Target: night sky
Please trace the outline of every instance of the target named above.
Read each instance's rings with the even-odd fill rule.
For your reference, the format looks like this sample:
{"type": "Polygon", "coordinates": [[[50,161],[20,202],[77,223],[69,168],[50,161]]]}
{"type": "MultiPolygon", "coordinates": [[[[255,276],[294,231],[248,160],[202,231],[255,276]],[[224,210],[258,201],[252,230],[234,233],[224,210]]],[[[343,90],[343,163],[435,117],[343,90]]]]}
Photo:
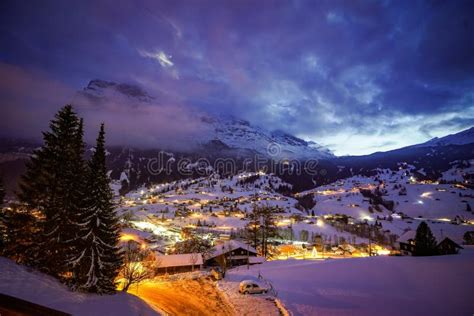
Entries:
{"type": "Polygon", "coordinates": [[[0,1],[0,115],[2,136],[37,137],[60,106],[75,99],[76,91],[83,89],[92,78],[137,84],[156,97],[153,103],[136,107],[119,102],[96,109],[91,107],[78,111],[85,116],[89,135],[96,133],[98,121],[105,120],[111,140],[142,144],[153,132],[181,142],[180,134],[193,133],[199,128],[193,117],[201,113],[234,115],[269,130],[281,130],[328,146],[337,154],[363,154],[405,146],[463,130],[474,125],[474,1],[271,1],[267,0],[237,1],[162,1],[0,1]]]}

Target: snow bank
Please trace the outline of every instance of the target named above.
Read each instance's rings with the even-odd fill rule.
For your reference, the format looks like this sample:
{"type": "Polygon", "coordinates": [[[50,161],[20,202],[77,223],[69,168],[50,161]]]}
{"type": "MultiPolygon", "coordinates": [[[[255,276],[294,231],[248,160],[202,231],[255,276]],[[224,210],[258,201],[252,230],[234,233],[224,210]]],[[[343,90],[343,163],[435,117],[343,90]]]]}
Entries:
{"type": "Polygon", "coordinates": [[[137,297],[125,293],[103,296],[73,292],[53,278],[23,266],[19,265],[8,259],[0,257],[0,293],[20,298],[38,304],[75,315],[83,315],[87,316],[98,315],[102,316],[111,315],[117,316],[122,315],[159,315],[144,302],[137,297]]]}

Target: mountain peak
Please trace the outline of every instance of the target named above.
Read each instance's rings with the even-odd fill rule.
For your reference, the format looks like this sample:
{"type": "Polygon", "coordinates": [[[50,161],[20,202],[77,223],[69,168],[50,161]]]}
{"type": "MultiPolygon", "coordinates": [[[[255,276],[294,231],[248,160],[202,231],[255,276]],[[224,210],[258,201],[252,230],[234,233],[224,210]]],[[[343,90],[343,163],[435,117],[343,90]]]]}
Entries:
{"type": "Polygon", "coordinates": [[[333,153],[328,149],[316,143],[312,142],[311,143],[292,135],[282,131],[277,131],[271,132],[257,126],[253,126],[250,122],[233,116],[218,116],[214,117],[208,117],[202,118],[202,122],[209,125],[214,134],[213,138],[218,140],[229,147],[236,149],[249,149],[264,155],[269,155],[275,158],[308,159],[325,159],[334,157],[333,153]]]}
{"type": "Polygon", "coordinates": [[[103,99],[108,92],[117,93],[121,95],[132,99],[136,99],[142,102],[151,102],[154,98],[138,85],[126,83],[117,83],[112,81],[108,81],[99,79],[92,79],[85,88],[80,92],[87,97],[103,99]]]}

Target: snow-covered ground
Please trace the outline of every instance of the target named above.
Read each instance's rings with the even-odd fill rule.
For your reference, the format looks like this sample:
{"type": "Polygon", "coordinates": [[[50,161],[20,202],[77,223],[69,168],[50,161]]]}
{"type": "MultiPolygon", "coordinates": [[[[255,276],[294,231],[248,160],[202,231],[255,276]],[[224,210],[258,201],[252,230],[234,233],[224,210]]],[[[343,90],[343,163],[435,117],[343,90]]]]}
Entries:
{"type": "Polygon", "coordinates": [[[471,315],[474,310],[474,302],[471,297],[474,277],[474,248],[469,246],[459,255],[428,257],[378,257],[343,259],[319,261],[296,260],[273,261],[250,267],[241,267],[228,271],[223,288],[231,292],[227,295],[234,295],[239,282],[246,279],[257,280],[259,274],[272,283],[284,305],[295,315],[471,315]]]}
{"type": "Polygon", "coordinates": [[[464,176],[465,175],[470,174],[474,174],[474,159],[470,160],[469,161],[469,167],[464,167],[462,168],[455,164],[460,162],[458,161],[453,163],[453,166],[449,169],[443,172],[442,175],[442,179],[446,180],[447,181],[454,181],[463,182],[465,181],[464,176]]]}
{"type": "MultiPolygon", "coordinates": [[[[357,221],[366,220],[372,224],[378,219],[384,230],[388,230],[393,234],[400,236],[407,230],[415,230],[421,221],[427,221],[431,229],[438,239],[449,237],[457,242],[462,243],[464,232],[474,230],[474,212],[468,212],[468,205],[474,206],[474,191],[460,184],[440,184],[436,182],[428,182],[418,181],[415,177],[411,166],[395,171],[385,170],[378,170],[377,174],[371,177],[363,176],[355,176],[300,193],[300,195],[312,193],[317,204],[313,209],[316,215],[341,214],[347,215],[357,221]],[[361,194],[361,190],[370,190],[374,192],[378,186],[383,193],[381,197],[385,200],[394,202],[393,212],[381,205],[378,212],[370,203],[370,198],[365,197],[361,194]],[[407,217],[402,218],[399,214],[407,217]],[[384,220],[389,218],[394,220],[384,220]]],[[[468,169],[462,169],[464,173],[468,169]]]]}
{"type": "Polygon", "coordinates": [[[0,257],[0,293],[15,297],[38,304],[74,315],[82,315],[86,316],[97,315],[104,316],[108,315],[112,316],[127,315],[127,316],[138,315],[144,316],[149,315],[158,315],[158,313],[137,297],[126,293],[120,293],[113,295],[107,295],[101,296],[97,295],[72,292],[65,286],[59,283],[56,279],[23,266],[19,265],[8,259],[0,257]]]}
{"type": "Polygon", "coordinates": [[[382,181],[381,189],[385,191],[383,199],[395,202],[394,211],[403,213],[412,217],[420,216],[431,219],[448,218],[452,219],[458,215],[468,219],[474,219],[474,214],[466,212],[467,204],[473,204],[474,191],[463,187],[450,184],[424,183],[417,181],[411,174],[410,170],[401,170],[394,172],[387,170],[380,170],[376,177],[354,176],[334,183],[316,188],[302,193],[314,193],[317,204],[315,208],[316,214],[344,214],[359,219],[378,215],[389,214],[388,210],[382,207],[382,214],[376,212],[372,214],[368,213],[369,199],[364,197],[359,193],[359,189],[369,189],[373,191],[382,181]],[[406,189],[406,195],[400,195],[400,185],[406,189]]]}

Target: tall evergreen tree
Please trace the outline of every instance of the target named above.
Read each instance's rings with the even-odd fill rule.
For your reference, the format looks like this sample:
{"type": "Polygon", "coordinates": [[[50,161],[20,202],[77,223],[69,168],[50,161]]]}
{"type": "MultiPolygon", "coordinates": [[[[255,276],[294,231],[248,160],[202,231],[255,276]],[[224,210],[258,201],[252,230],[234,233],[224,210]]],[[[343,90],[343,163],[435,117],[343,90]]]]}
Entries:
{"type": "Polygon", "coordinates": [[[418,227],[416,232],[415,243],[416,248],[415,253],[416,256],[428,256],[435,255],[437,251],[436,250],[436,244],[437,246],[436,240],[426,222],[421,222],[418,227]]]}
{"type": "Polygon", "coordinates": [[[83,153],[84,149],[82,124],[71,105],[66,105],[55,116],[50,125],[50,131],[43,133],[44,144],[39,150],[35,151],[33,156],[27,165],[27,169],[21,181],[19,199],[31,213],[36,213],[37,217],[43,220],[38,221],[40,233],[37,238],[38,251],[36,253],[38,259],[37,263],[42,270],[58,277],[68,277],[71,270],[67,263],[68,257],[76,251],[74,244],[76,229],[76,215],[81,209],[80,200],[83,195],[83,179],[81,171],[84,167],[83,153]]]}
{"type": "Polygon", "coordinates": [[[107,174],[104,125],[102,123],[94,153],[88,165],[87,184],[88,191],[85,197],[85,210],[79,215],[80,221],[80,226],[78,243],[80,250],[75,258],[72,258],[71,263],[75,266],[74,271],[73,287],[82,291],[93,292],[101,294],[113,293],[115,289],[115,279],[122,263],[122,257],[118,246],[119,236],[119,228],[118,219],[114,211],[113,196],[110,186],[110,181],[107,174]]]}

